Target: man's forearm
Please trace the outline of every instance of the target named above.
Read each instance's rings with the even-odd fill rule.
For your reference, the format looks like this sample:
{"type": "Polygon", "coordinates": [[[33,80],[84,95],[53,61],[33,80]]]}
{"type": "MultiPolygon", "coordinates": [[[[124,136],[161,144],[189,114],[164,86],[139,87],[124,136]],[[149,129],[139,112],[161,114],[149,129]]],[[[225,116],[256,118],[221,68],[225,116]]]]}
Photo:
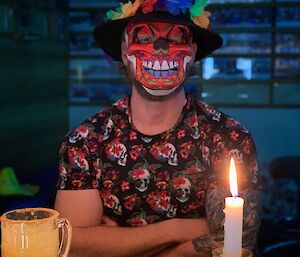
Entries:
{"type": "Polygon", "coordinates": [[[188,257],[210,257],[213,249],[218,248],[223,246],[224,234],[224,233],[223,229],[220,229],[220,230],[212,234],[201,235],[183,243],[178,244],[174,246],[172,246],[153,256],[154,257],[179,257],[183,256],[188,257]]]}
{"type": "Polygon", "coordinates": [[[122,257],[145,256],[149,256],[156,253],[173,244],[177,244],[191,239],[202,232],[207,234],[207,226],[203,219],[201,220],[173,219],[136,228],[128,228],[105,226],[101,226],[85,228],[74,228],[72,242],[70,257],[109,257],[122,257]]]}
{"type": "Polygon", "coordinates": [[[126,228],[101,226],[86,228],[73,228],[73,235],[70,257],[76,256],[85,257],[125,257],[138,256],[151,250],[156,247],[163,247],[164,245],[168,246],[172,243],[174,243],[173,237],[166,232],[159,231],[160,227],[157,223],[158,226],[146,226],[138,228],[126,228]]]}

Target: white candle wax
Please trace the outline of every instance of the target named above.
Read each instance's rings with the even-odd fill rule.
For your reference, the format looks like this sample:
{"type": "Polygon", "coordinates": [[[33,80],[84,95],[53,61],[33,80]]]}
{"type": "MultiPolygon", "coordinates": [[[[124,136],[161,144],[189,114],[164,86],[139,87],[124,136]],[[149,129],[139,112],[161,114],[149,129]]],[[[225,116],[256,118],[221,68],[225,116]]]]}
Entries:
{"type": "Polygon", "coordinates": [[[226,197],[225,200],[225,206],[224,213],[225,211],[224,238],[224,246],[223,253],[222,257],[241,257],[242,249],[242,238],[243,216],[243,208],[244,200],[239,197],[226,197]]]}
{"type": "Polygon", "coordinates": [[[242,251],[242,241],[243,219],[243,208],[244,200],[238,196],[237,174],[233,158],[231,158],[230,163],[229,179],[230,183],[230,190],[233,197],[225,197],[225,207],[224,211],[225,213],[224,236],[224,240],[223,257],[241,257],[242,251]]]}

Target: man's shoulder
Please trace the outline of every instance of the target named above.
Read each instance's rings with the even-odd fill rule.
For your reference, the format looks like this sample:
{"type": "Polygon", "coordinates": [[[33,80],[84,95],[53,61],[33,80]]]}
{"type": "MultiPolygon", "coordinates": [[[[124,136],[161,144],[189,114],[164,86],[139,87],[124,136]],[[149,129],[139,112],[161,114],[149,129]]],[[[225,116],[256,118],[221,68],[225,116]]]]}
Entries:
{"type": "Polygon", "coordinates": [[[66,136],[69,140],[73,141],[84,138],[89,138],[90,140],[92,135],[97,136],[103,134],[104,138],[108,132],[111,132],[113,126],[117,123],[116,119],[120,120],[122,118],[127,118],[128,101],[128,97],[120,99],[114,103],[110,106],[104,108],[95,114],[88,117],[76,127],[69,130],[66,136]],[[71,139],[74,138],[74,140],[71,139]]]}
{"type": "Polygon", "coordinates": [[[102,108],[100,111],[84,120],[80,125],[81,126],[89,124],[91,124],[98,125],[96,124],[102,125],[105,123],[107,123],[109,119],[116,119],[114,118],[121,115],[127,116],[128,102],[128,97],[126,97],[116,101],[116,102],[109,106],[102,108]]]}
{"type": "Polygon", "coordinates": [[[210,104],[208,104],[198,99],[193,99],[193,105],[196,111],[198,116],[201,120],[205,119],[206,121],[216,125],[217,127],[222,128],[226,128],[230,130],[232,129],[239,130],[245,133],[249,133],[248,129],[243,125],[236,119],[227,114],[220,110],[216,107],[210,104]]]}

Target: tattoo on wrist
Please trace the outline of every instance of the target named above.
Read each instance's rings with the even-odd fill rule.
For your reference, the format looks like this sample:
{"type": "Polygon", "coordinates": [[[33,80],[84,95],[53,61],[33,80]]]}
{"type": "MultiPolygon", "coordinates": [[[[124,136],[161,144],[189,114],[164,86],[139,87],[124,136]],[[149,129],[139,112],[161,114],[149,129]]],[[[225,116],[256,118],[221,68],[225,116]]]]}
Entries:
{"type": "MultiPolygon", "coordinates": [[[[220,247],[222,247],[224,240],[224,222],[225,216],[223,211],[224,207],[224,200],[228,193],[226,190],[218,189],[209,190],[206,197],[206,207],[207,219],[211,230],[211,234],[195,238],[191,241],[196,252],[200,253],[206,256],[210,256],[213,249],[220,247]]],[[[259,192],[253,189],[248,189],[241,193],[241,197],[243,197],[245,201],[243,216],[244,221],[243,228],[243,246],[252,250],[257,242],[257,238],[260,224],[261,217],[261,213],[260,198],[259,192]]]]}
{"type": "Polygon", "coordinates": [[[204,254],[206,256],[211,256],[211,254],[212,250],[219,247],[223,245],[224,236],[224,232],[225,231],[221,230],[217,232],[216,233],[205,236],[198,237],[193,239],[192,242],[194,248],[196,252],[204,254]]]}

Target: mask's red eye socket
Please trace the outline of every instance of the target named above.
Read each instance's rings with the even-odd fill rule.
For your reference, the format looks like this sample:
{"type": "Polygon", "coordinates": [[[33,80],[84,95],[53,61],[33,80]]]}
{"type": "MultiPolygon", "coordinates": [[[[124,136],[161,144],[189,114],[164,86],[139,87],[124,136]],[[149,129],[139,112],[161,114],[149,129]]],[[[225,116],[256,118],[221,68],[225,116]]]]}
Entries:
{"type": "Polygon", "coordinates": [[[191,34],[187,27],[176,25],[178,26],[173,26],[173,27],[169,33],[168,35],[168,39],[171,44],[188,44],[190,41],[190,34],[191,34]]]}
{"type": "Polygon", "coordinates": [[[134,28],[133,35],[133,41],[134,43],[145,44],[153,43],[154,41],[154,34],[152,30],[151,30],[149,26],[141,26],[134,28]]]}

